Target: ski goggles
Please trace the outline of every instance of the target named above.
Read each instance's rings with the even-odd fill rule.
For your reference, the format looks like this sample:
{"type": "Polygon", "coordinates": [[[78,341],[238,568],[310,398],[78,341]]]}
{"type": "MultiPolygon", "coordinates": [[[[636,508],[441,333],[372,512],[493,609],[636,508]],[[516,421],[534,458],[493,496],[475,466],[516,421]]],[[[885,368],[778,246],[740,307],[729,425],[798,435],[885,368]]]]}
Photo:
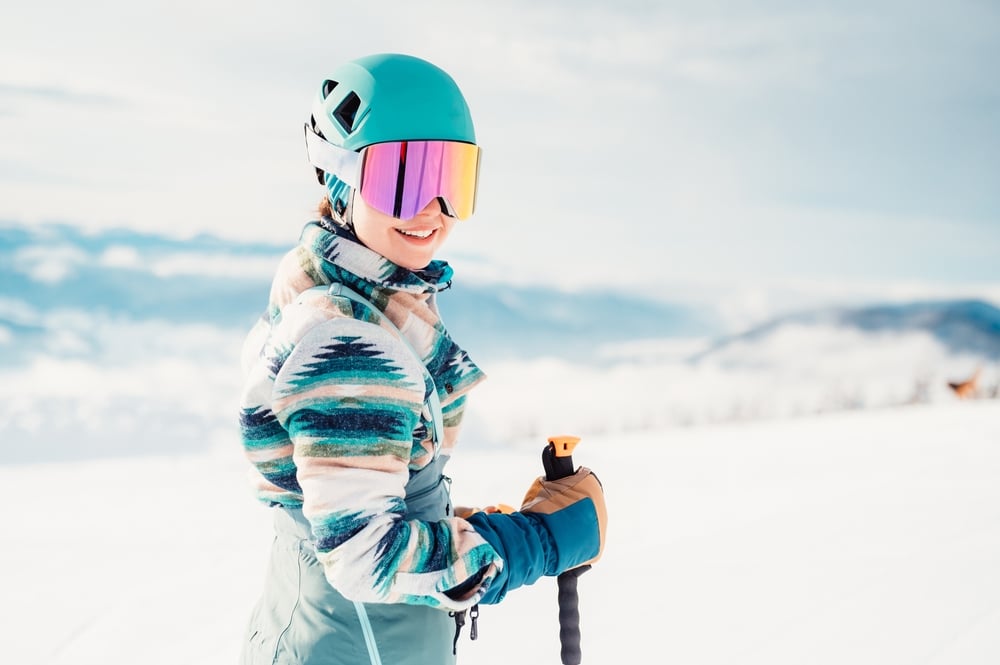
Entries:
{"type": "Polygon", "coordinates": [[[317,134],[306,124],[305,135],[309,159],[312,165],[335,176],[357,191],[368,205],[385,214],[401,219],[412,219],[435,198],[442,197],[448,205],[447,213],[464,220],[471,216],[475,207],[481,149],[476,145],[457,141],[439,140],[398,141],[372,144],[356,152],[331,144],[317,134]]]}

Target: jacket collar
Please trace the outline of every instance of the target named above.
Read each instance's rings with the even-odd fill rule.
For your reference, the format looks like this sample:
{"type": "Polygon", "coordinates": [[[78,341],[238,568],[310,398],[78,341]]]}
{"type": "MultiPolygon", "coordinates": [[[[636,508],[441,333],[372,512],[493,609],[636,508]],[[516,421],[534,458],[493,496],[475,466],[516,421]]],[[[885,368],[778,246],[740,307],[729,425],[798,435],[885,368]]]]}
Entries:
{"type": "Polygon", "coordinates": [[[338,281],[355,285],[359,279],[368,286],[364,290],[369,293],[376,288],[409,293],[416,296],[433,294],[450,286],[453,270],[446,262],[435,260],[422,270],[414,271],[397,265],[362,244],[351,230],[328,219],[307,223],[301,234],[300,244],[310,249],[310,253],[318,259],[313,267],[315,277],[324,276],[324,283],[338,281]]]}

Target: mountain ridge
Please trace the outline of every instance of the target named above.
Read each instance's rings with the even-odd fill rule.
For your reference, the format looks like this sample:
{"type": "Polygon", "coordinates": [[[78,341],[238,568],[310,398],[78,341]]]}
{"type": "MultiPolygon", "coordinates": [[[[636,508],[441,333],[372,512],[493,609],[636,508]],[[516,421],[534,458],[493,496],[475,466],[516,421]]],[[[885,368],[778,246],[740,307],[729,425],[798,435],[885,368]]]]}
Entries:
{"type": "Polygon", "coordinates": [[[970,353],[980,355],[989,360],[1000,360],[1000,308],[982,299],[959,299],[922,300],[900,303],[882,303],[850,307],[830,307],[792,313],[774,318],[739,333],[718,338],[704,350],[693,355],[688,359],[695,362],[704,360],[738,343],[758,341],[773,335],[781,328],[788,326],[826,326],[844,329],[854,329],[867,333],[894,333],[921,332],[929,334],[955,353],[970,353]]]}
{"type": "MultiPolygon", "coordinates": [[[[272,271],[288,247],[256,242],[231,242],[204,233],[186,240],[121,228],[91,234],[66,224],[26,226],[0,221],[0,322],[8,338],[25,336],[30,340],[47,333],[47,321],[54,312],[78,312],[112,319],[155,320],[184,325],[206,323],[225,330],[247,331],[264,310],[272,271]]],[[[956,353],[974,353],[992,361],[1000,358],[1000,308],[982,299],[943,299],[821,308],[778,316],[739,332],[727,332],[713,303],[697,305],[664,302],[610,288],[569,291],[553,288],[458,280],[439,294],[438,305],[450,334],[479,359],[512,359],[551,356],[578,361],[595,361],[598,349],[639,340],[693,338],[706,339],[707,347],[687,358],[692,362],[710,358],[737,344],[760,340],[788,326],[822,326],[868,333],[928,333],[956,353]]]]}

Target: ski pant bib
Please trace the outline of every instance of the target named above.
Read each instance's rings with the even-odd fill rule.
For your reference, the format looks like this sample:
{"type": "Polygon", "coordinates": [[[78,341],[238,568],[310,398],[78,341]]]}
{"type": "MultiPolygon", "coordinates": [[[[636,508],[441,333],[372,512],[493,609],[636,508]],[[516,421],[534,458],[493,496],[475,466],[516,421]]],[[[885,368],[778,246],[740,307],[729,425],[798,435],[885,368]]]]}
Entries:
{"type": "MultiPolygon", "coordinates": [[[[310,525],[301,510],[279,507],[274,510],[275,535],[263,593],[252,613],[241,661],[244,665],[452,665],[455,661],[451,644],[456,623],[446,610],[417,605],[398,604],[356,603],[345,598],[330,585],[316,556],[310,525]]],[[[436,521],[452,514],[446,478],[441,473],[441,464],[437,460],[415,474],[407,485],[407,518],[436,521]]]]}

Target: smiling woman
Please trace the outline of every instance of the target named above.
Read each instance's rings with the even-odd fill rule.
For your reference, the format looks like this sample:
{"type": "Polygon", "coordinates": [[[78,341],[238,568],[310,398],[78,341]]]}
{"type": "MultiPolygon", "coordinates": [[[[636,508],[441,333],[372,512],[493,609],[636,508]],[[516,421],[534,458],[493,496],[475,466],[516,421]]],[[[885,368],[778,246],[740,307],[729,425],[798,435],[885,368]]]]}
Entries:
{"type": "Polygon", "coordinates": [[[455,448],[469,393],[486,377],[443,326],[435,299],[451,282],[452,268],[435,257],[458,221],[473,215],[481,154],[466,101],[454,80],[436,65],[408,55],[379,54],[344,63],[322,82],[305,131],[307,154],[325,191],[320,219],[306,225],[299,244],[280,261],[266,312],[248,336],[244,349],[245,378],[240,415],[242,441],[259,499],[273,508],[276,537],[262,595],[250,618],[243,663],[445,665],[454,662],[459,632],[470,610],[474,638],[478,603],[498,603],[512,590],[597,560],[603,548],[604,502],[600,484],[587,468],[552,483],[539,478],[532,487],[554,499],[527,504],[513,514],[455,508],[444,469],[455,448]]]}

